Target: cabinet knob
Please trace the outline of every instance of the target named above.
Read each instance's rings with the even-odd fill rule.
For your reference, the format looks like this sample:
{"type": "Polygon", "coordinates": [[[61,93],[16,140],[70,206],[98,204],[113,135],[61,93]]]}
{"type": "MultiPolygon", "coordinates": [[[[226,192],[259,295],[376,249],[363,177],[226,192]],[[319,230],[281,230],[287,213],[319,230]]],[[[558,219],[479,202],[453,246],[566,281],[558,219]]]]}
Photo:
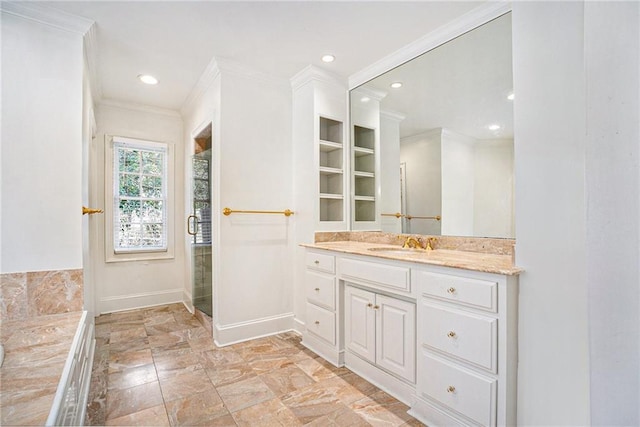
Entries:
{"type": "Polygon", "coordinates": [[[447,293],[452,294],[454,294],[456,291],[457,290],[453,287],[451,287],[447,289],[447,293]]]}
{"type": "Polygon", "coordinates": [[[316,287],[315,290],[316,291],[320,291],[320,288],[316,287]]]}
{"type": "Polygon", "coordinates": [[[318,265],[320,263],[319,260],[315,260],[314,263],[314,264],[318,265]]]}
{"type": "Polygon", "coordinates": [[[317,319],[314,323],[317,325],[321,324],[320,323],[317,319]]]}
{"type": "Polygon", "coordinates": [[[372,303],[368,303],[367,306],[367,307],[372,308],[373,306],[373,304],[372,303]]]}
{"type": "Polygon", "coordinates": [[[448,337],[451,338],[456,338],[457,336],[456,332],[452,331],[449,331],[447,334],[448,337]]]}
{"type": "Polygon", "coordinates": [[[373,308],[374,309],[376,310],[380,308],[379,305],[374,305],[373,308]]]}
{"type": "Polygon", "coordinates": [[[455,387],[450,385],[450,386],[447,387],[447,392],[450,393],[454,393],[456,391],[455,387]]]}

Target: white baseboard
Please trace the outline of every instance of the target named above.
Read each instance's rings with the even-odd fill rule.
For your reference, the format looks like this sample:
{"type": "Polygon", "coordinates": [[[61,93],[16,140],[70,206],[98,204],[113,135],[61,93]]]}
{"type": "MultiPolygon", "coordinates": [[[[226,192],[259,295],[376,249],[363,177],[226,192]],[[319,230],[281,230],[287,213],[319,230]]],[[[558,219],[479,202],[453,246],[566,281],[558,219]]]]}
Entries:
{"type": "Polygon", "coordinates": [[[221,325],[217,322],[214,326],[214,340],[217,346],[225,346],[283,332],[294,330],[294,317],[293,313],[286,313],[286,314],[227,325],[221,325]]]}
{"type": "Polygon", "coordinates": [[[306,331],[306,323],[297,318],[294,318],[294,327],[293,329],[297,332],[303,336],[306,331]]]}
{"type": "Polygon", "coordinates": [[[129,310],[160,305],[184,302],[183,297],[183,288],[177,288],[163,291],[124,295],[100,298],[98,304],[99,306],[97,312],[102,314],[107,313],[129,310]]]}

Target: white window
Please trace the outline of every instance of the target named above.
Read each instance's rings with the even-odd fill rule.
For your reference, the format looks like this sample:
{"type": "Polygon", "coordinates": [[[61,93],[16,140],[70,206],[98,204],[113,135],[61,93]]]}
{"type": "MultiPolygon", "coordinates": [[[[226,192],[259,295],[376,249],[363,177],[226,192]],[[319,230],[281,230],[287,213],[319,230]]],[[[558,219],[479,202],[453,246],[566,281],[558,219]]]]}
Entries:
{"type": "Polygon", "coordinates": [[[169,196],[172,185],[170,172],[172,163],[170,145],[165,143],[145,141],[119,137],[109,137],[107,159],[111,160],[106,169],[112,173],[107,178],[106,186],[112,185],[109,192],[111,200],[105,205],[110,206],[111,227],[107,227],[107,261],[155,258],[165,258],[171,256],[170,245],[171,229],[169,212],[172,201],[169,196]]]}

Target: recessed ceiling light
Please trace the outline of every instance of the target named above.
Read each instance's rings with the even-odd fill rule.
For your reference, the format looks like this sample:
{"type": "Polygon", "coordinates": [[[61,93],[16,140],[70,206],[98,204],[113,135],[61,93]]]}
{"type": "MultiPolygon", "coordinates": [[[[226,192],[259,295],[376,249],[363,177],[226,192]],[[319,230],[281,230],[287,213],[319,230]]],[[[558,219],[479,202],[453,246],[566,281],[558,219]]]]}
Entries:
{"type": "Polygon", "coordinates": [[[394,82],[390,84],[390,87],[395,89],[399,88],[403,86],[403,83],[401,82],[394,82]]]}
{"type": "Polygon", "coordinates": [[[335,56],[330,54],[327,54],[322,56],[322,61],[328,63],[332,62],[335,60],[335,56]]]}
{"type": "Polygon", "coordinates": [[[500,128],[500,126],[496,124],[492,124],[488,126],[488,129],[493,131],[501,129],[500,128]]]}
{"type": "Polygon", "coordinates": [[[515,95],[513,92],[511,93],[507,96],[507,99],[512,101],[513,100],[515,99],[515,95]]]}
{"type": "Polygon", "coordinates": [[[155,85],[158,83],[158,79],[153,76],[145,74],[141,74],[137,76],[140,81],[146,84],[151,85],[155,85]]]}
{"type": "Polygon", "coordinates": [[[365,103],[370,101],[370,98],[365,96],[361,98],[360,101],[364,103],[365,103]]]}

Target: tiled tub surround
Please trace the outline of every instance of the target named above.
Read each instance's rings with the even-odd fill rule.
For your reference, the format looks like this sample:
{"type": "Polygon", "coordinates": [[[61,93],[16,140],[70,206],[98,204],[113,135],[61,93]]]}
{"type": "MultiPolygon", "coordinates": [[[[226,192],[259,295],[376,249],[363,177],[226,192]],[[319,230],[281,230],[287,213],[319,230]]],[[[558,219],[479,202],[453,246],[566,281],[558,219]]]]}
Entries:
{"type": "Polygon", "coordinates": [[[299,335],[289,332],[236,344],[222,348],[215,345],[209,332],[180,303],[105,315],[96,318],[97,344],[86,425],[135,425],[280,426],[418,426],[422,425],[406,413],[408,407],[345,368],[336,368],[301,345],[299,335]]]}
{"type": "Polygon", "coordinates": [[[0,273],[0,320],[5,321],[20,320],[56,314],[82,311],[83,304],[83,269],[78,269],[66,270],[12,273],[0,273]]]}
{"type": "Polygon", "coordinates": [[[83,312],[77,312],[34,317],[26,320],[3,321],[1,328],[1,341],[5,349],[5,359],[0,371],[0,407],[1,411],[0,424],[5,426],[14,425],[44,425],[51,409],[59,382],[83,312]]]}
{"type": "Polygon", "coordinates": [[[492,273],[511,275],[518,275],[522,270],[513,265],[513,248],[515,241],[511,239],[494,239],[439,236],[427,236],[411,235],[423,238],[425,242],[429,237],[436,238],[432,244],[434,250],[413,250],[400,253],[375,250],[380,248],[399,249],[405,238],[410,235],[377,232],[320,232],[316,234],[315,243],[301,245],[309,248],[324,249],[343,253],[368,256],[392,260],[420,263],[492,273]]]}

